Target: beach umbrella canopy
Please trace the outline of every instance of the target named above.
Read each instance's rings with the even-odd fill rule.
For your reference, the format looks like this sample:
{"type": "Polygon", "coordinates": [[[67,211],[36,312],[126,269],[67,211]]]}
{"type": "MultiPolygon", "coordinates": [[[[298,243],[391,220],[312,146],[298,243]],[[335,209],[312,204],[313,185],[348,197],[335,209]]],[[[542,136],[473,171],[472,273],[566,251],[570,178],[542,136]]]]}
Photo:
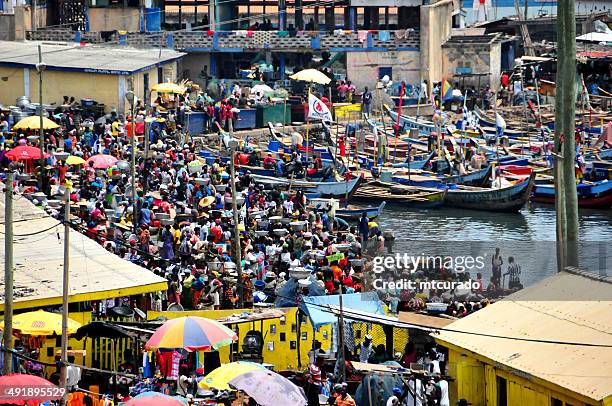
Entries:
{"type": "Polygon", "coordinates": [[[167,321],[167,322],[157,329],[146,344],[144,348],[151,349],[177,349],[182,348],[188,351],[205,351],[216,350],[221,347],[229,345],[237,339],[236,333],[217,321],[201,317],[181,317],[167,321]]]}
{"type": "Polygon", "coordinates": [[[69,165],[80,165],[85,163],[86,161],[82,158],[77,156],[71,155],[66,160],[66,164],[69,165]]]}
{"type": "Polygon", "coordinates": [[[330,83],[331,79],[323,73],[315,69],[305,69],[290,76],[291,79],[299,81],[302,81],[326,85],[330,83]]]}
{"type": "MultiPolygon", "coordinates": [[[[42,336],[46,336],[56,334],[61,335],[62,331],[62,315],[58,313],[53,313],[40,310],[20,314],[13,316],[13,330],[19,330],[23,335],[42,336]]],[[[68,333],[71,334],[77,331],[77,329],[81,327],[81,324],[71,319],[68,319],[68,333]]],[[[4,321],[1,322],[0,328],[4,328],[4,321]]]]}
{"type": "Polygon", "coordinates": [[[27,146],[19,146],[9,151],[6,155],[8,158],[14,161],[25,160],[29,160],[33,159],[36,160],[41,158],[41,153],[40,148],[35,147],[25,145],[27,146]]]}
{"type": "Polygon", "coordinates": [[[98,154],[91,157],[87,160],[88,165],[93,162],[93,168],[98,169],[107,169],[115,164],[119,160],[111,155],[102,154],[98,154]]]}
{"type": "Polygon", "coordinates": [[[122,404],[125,406],[183,406],[187,404],[186,399],[178,397],[174,397],[157,392],[147,391],[149,392],[144,392],[136,396],[132,399],[125,403],[122,404]]]}
{"type": "Polygon", "coordinates": [[[263,84],[258,84],[254,86],[251,89],[250,93],[252,94],[261,93],[261,94],[270,93],[274,92],[274,91],[270,86],[263,84]]]}
{"type": "Polygon", "coordinates": [[[184,93],[186,92],[186,88],[182,86],[175,83],[169,82],[165,82],[167,83],[162,83],[154,85],[151,90],[160,93],[185,94],[184,93]]]}
{"type": "Polygon", "coordinates": [[[304,393],[302,389],[281,375],[266,369],[251,371],[240,375],[230,381],[230,386],[243,391],[255,400],[259,404],[263,406],[290,405],[301,406],[307,405],[307,401],[304,393]]]}
{"type": "MultiPolygon", "coordinates": [[[[14,130],[36,130],[40,129],[40,116],[31,116],[24,118],[15,124],[13,127],[14,130]]],[[[46,130],[53,129],[61,127],[51,120],[47,118],[43,117],[43,129],[46,130]]]]}
{"type": "Polygon", "coordinates": [[[239,361],[222,365],[205,376],[198,384],[199,388],[208,389],[229,390],[230,388],[228,384],[231,380],[245,373],[252,371],[266,369],[263,365],[251,362],[239,361]]]}
{"type": "Polygon", "coordinates": [[[21,374],[8,374],[10,375],[0,376],[0,386],[3,392],[0,400],[0,404],[35,405],[52,400],[58,400],[62,398],[65,391],[47,380],[41,377],[35,375],[21,374]]]}

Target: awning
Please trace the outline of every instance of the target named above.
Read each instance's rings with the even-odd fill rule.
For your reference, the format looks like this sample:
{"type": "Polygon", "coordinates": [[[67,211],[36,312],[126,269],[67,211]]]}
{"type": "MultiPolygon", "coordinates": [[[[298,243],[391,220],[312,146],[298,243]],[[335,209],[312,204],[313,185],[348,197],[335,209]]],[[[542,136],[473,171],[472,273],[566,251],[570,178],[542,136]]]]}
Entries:
{"type": "MultiPolygon", "coordinates": [[[[305,296],[300,306],[300,310],[304,311],[308,316],[313,326],[318,328],[324,325],[333,324],[337,322],[337,316],[334,311],[334,308],[339,308],[340,304],[339,299],[341,295],[328,295],[324,296],[305,296]]],[[[343,311],[348,314],[352,313],[368,313],[381,315],[385,315],[385,312],[382,301],[380,301],[376,292],[367,292],[363,293],[348,294],[342,295],[343,303],[343,311]]]]}

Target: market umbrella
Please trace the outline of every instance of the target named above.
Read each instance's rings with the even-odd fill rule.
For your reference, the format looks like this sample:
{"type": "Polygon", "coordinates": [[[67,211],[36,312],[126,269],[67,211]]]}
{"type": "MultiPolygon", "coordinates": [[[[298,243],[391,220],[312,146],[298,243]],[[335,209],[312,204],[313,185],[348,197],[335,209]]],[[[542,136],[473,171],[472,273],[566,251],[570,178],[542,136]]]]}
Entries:
{"type": "Polygon", "coordinates": [[[66,164],[69,165],[80,165],[85,163],[86,161],[82,158],[77,156],[71,155],[66,159],[66,164]]]}
{"type": "Polygon", "coordinates": [[[252,371],[266,369],[263,365],[251,362],[242,361],[238,361],[222,365],[211,372],[202,379],[198,384],[199,388],[208,389],[229,390],[230,388],[228,384],[231,380],[245,373],[252,371]]]}
{"type": "Polygon", "coordinates": [[[180,397],[174,397],[157,392],[148,391],[140,394],[136,396],[132,399],[122,405],[126,406],[183,406],[187,403],[185,398],[184,402],[180,397]]]}
{"type": "Polygon", "coordinates": [[[0,397],[0,404],[35,405],[48,401],[61,399],[66,389],[60,388],[47,380],[41,377],[35,375],[21,374],[8,374],[10,375],[0,376],[0,388],[2,388],[2,394],[0,397]]]}
{"type": "Polygon", "coordinates": [[[270,86],[263,84],[257,84],[251,88],[250,93],[253,94],[259,93],[263,94],[268,93],[273,93],[274,91],[270,86]]]}
{"type": "Polygon", "coordinates": [[[15,148],[6,153],[6,157],[14,161],[25,160],[37,160],[41,158],[41,152],[39,148],[31,146],[19,146],[15,148]]]}
{"type": "MultiPolygon", "coordinates": [[[[14,130],[20,130],[18,129],[27,130],[27,129],[34,130],[40,130],[40,116],[30,116],[23,119],[16,123],[13,127],[14,130]]],[[[51,120],[47,118],[43,117],[43,129],[46,130],[53,129],[61,127],[51,120]]]]}
{"type": "Polygon", "coordinates": [[[243,391],[255,400],[259,404],[263,406],[290,405],[301,406],[307,405],[307,401],[303,390],[283,376],[271,371],[265,369],[251,371],[238,376],[229,382],[230,386],[243,391]]]}
{"type": "Polygon", "coordinates": [[[93,168],[98,169],[107,169],[115,164],[119,160],[111,155],[102,154],[98,154],[91,157],[87,160],[88,165],[93,162],[93,168]]]}
{"type": "Polygon", "coordinates": [[[124,160],[119,160],[121,161],[117,161],[115,164],[119,170],[124,171],[128,171],[126,170],[130,169],[131,165],[130,163],[124,160]]]}
{"type": "Polygon", "coordinates": [[[169,82],[165,82],[167,83],[160,83],[155,85],[150,89],[153,91],[160,93],[168,93],[183,94],[186,92],[186,88],[182,86],[175,83],[169,82]]]}
{"type": "MultiPolygon", "coordinates": [[[[58,313],[53,313],[39,310],[20,314],[14,316],[12,327],[15,330],[19,330],[23,335],[44,336],[56,334],[61,335],[62,331],[62,315],[58,313]]],[[[71,319],[68,319],[68,333],[71,334],[77,331],[77,329],[81,327],[81,324],[71,319]]],[[[0,324],[0,328],[4,328],[4,320],[0,324]]]]}
{"type": "Polygon", "coordinates": [[[146,344],[144,348],[151,349],[156,349],[160,348],[169,349],[174,349],[183,348],[188,351],[205,351],[216,350],[221,347],[229,345],[237,339],[236,333],[217,321],[201,317],[181,317],[167,321],[167,322],[157,329],[146,344]]]}
{"type": "Polygon", "coordinates": [[[320,84],[325,85],[329,84],[331,81],[331,79],[323,73],[315,69],[305,69],[290,76],[290,78],[294,80],[320,84]]]}

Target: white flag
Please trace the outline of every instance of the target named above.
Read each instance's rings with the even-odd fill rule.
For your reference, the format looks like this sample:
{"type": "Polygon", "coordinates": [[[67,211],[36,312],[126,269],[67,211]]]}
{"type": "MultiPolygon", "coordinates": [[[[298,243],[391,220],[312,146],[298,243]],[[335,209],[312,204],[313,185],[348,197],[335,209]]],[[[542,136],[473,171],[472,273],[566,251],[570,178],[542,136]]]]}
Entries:
{"type": "Polygon", "coordinates": [[[503,135],[506,128],[506,123],[502,116],[498,113],[496,111],[496,124],[497,134],[499,135],[503,135]]]}
{"type": "Polygon", "coordinates": [[[309,93],[309,107],[308,118],[312,118],[330,122],[333,121],[331,113],[327,106],[319,99],[315,96],[309,93]]]}

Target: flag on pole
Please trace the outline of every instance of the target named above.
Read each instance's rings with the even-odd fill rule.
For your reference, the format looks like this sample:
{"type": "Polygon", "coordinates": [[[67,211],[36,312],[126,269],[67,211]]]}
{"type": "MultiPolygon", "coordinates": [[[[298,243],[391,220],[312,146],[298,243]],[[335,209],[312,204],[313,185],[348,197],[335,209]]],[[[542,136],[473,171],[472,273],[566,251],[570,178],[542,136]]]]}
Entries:
{"type": "Polygon", "coordinates": [[[320,119],[320,120],[329,122],[333,121],[331,113],[328,107],[318,98],[312,94],[309,94],[309,107],[308,118],[320,119]]]}
{"type": "Polygon", "coordinates": [[[506,123],[502,116],[498,113],[496,111],[496,124],[497,136],[503,136],[506,128],[506,123]]]}
{"type": "Polygon", "coordinates": [[[441,95],[442,98],[442,102],[446,102],[445,101],[452,98],[452,93],[453,89],[450,83],[446,80],[444,80],[442,84],[441,95]]]}

